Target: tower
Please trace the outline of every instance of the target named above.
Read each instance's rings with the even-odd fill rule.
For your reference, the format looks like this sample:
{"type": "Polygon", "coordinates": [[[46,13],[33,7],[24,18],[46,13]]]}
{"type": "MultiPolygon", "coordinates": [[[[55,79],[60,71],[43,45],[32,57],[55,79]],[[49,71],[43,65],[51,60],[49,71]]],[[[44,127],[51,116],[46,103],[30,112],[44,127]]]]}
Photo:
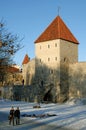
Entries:
{"type": "Polygon", "coordinates": [[[71,62],[72,63],[78,62],[78,46],[79,42],[77,40],[73,35],[61,18],[60,16],[57,16],[45,30],[37,39],[35,42],[35,46],[36,62],[36,77],[38,77],[38,82],[42,81],[41,80],[46,84],[52,84],[53,88],[51,86],[50,90],[51,90],[54,92],[50,95],[54,95],[53,98],[57,100],[59,99],[59,101],[64,94],[63,100],[68,97],[68,66],[71,62]],[[67,91],[66,96],[64,93],[67,91]],[[56,93],[56,94],[53,93],[57,92],[56,93]]]}
{"type": "Polygon", "coordinates": [[[26,68],[28,68],[28,64],[30,61],[30,59],[27,54],[26,54],[24,58],[22,63],[23,73],[23,84],[26,85],[27,83],[27,73],[28,69],[26,68]]]}

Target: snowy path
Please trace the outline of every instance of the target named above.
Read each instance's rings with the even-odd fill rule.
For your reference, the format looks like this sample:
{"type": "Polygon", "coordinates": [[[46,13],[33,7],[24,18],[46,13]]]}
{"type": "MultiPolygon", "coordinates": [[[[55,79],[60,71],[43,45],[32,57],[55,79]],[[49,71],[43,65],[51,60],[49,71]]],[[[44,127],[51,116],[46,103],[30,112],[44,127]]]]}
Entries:
{"type": "Polygon", "coordinates": [[[0,130],[49,130],[47,129],[52,130],[86,130],[86,99],[84,102],[85,104],[83,105],[79,103],[77,104],[74,103],[78,103],[74,101],[76,100],[69,102],[65,104],[53,104],[55,103],[47,104],[40,104],[41,108],[37,109],[38,108],[33,108],[34,105],[37,105],[37,103],[33,103],[14,101],[0,101],[0,130]],[[14,110],[17,106],[19,106],[21,113],[21,124],[17,126],[10,126],[8,120],[8,114],[11,107],[12,106],[14,106],[14,110]],[[57,116],[43,117],[26,117],[22,116],[25,114],[30,115],[36,114],[35,115],[39,116],[38,115],[54,114],[57,116]]]}
{"type": "Polygon", "coordinates": [[[9,123],[7,119],[8,115],[4,113],[1,113],[0,111],[0,130],[68,130],[60,127],[52,126],[46,124],[42,122],[38,122],[31,120],[26,120],[22,118],[21,120],[21,124],[16,126],[15,124],[15,126],[9,125],[9,123]]]}

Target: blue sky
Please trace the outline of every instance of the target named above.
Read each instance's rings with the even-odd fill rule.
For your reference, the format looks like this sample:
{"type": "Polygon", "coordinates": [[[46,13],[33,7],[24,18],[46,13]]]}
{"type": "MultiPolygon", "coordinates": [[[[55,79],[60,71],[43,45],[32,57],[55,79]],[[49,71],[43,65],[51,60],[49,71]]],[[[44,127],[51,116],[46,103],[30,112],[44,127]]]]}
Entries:
{"type": "Polygon", "coordinates": [[[23,41],[22,42],[24,46],[24,48],[19,51],[15,56],[14,59],[17,64],[21,65],[25,55],[27,53],[31,59],[35,57],[34,42],[38,37],[46,28],[53,20],[58,14],[58,7],[60,7],[59,16],[60,14],[60,16],[79,42],[79,49],[78,53],[79,57],[78,56],[79,61],[86,61],[86,20],[86,0],[0,0],[0,19],[4,19],[5,22],[9,32],[12,32],[12,34],[18,34],[20,38],[24,37],[23,41]]]}

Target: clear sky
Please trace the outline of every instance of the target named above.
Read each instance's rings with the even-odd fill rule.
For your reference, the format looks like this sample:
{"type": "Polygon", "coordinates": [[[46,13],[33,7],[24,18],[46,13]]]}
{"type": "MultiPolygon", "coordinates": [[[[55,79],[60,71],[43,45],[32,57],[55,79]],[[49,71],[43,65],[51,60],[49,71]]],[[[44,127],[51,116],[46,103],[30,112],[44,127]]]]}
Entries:
{"type": "Polygon", "coordinates": [[[25,55],[27,53],[28,55],[31,59],[35,57],[35,49],[34,42],[38,37],[46,28],[54,19],[58,14],[58,7],[60,7],[59,16],[60,14],[60,16],[68,27],[79,42],[79,49],[78,53],[79,57],[78,56],[79,61],[86,61],[86,0],[0,0],[0,19],[4,19],[5,22],[9,32],[12,32],[12,34],[18,34],[20,38],[24,37],[23,41],[22,42],[24,46],[24,48],[22,49],[16,54],[14,59],[16,63],[17,64],[21,65],[25,55]]]}

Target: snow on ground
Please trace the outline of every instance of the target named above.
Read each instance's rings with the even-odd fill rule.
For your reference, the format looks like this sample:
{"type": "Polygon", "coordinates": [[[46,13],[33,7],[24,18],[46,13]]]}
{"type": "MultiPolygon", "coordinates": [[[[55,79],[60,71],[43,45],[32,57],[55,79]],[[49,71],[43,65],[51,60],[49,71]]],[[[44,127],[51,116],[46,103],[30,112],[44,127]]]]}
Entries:
{"type": "MultiPolygon", "coordinates": [[[[70,99],[69,101],[63,104],[57,104],[59,103],[55,104],[54,103],[44,104],[40,104],[41,108],[33,108],[33,106],[39,105],[36,103],[21,102],[17,101],[1,100],[0,101],[0,113],[4,113],[8,115],[9,113],[9,109],[10,111],[11,106],[14,106],[15,109],[18,105],[20,107],[21,115],[21,120],[24,120],[28,122],[29,121],[30,123],[30,121],[39,123],[50,126],[55,126],[56,129],[59,128],[65,128],[65,130],[69,129],[72,130],[86,130],[86,99],[70,99]],[[24,117],[23,115],[31,115],[31,117],[29,116],[24,117]],[[37,117],[33,116],[35,115],[39,117],[37,117]],[[46,116],[43,116],[44,115],[46,116]],[[50,116],[47,116],[48,115],[50,116]]],[[[0,121],[1,122],[2,122],[1,118],[0,121]]],[[[23,126],[22,124],[22,128],[23,130],[23,126]]],[[[34,125],[30,126],[30,127],[34,127],[32,126],[34,125]]],[[[25,129],[28,130],[28,129],[29,128],[25,129]]],[[[4,119],[6,120],[5,117],[4,119]]],[[[55,130],[55,129],[51,129],[54,130],[55,130]]],[[[2,130],[1,128],[0,130],[2,130]]],[[[40,128],[39,130],[41,130],[40,128]]]]}

